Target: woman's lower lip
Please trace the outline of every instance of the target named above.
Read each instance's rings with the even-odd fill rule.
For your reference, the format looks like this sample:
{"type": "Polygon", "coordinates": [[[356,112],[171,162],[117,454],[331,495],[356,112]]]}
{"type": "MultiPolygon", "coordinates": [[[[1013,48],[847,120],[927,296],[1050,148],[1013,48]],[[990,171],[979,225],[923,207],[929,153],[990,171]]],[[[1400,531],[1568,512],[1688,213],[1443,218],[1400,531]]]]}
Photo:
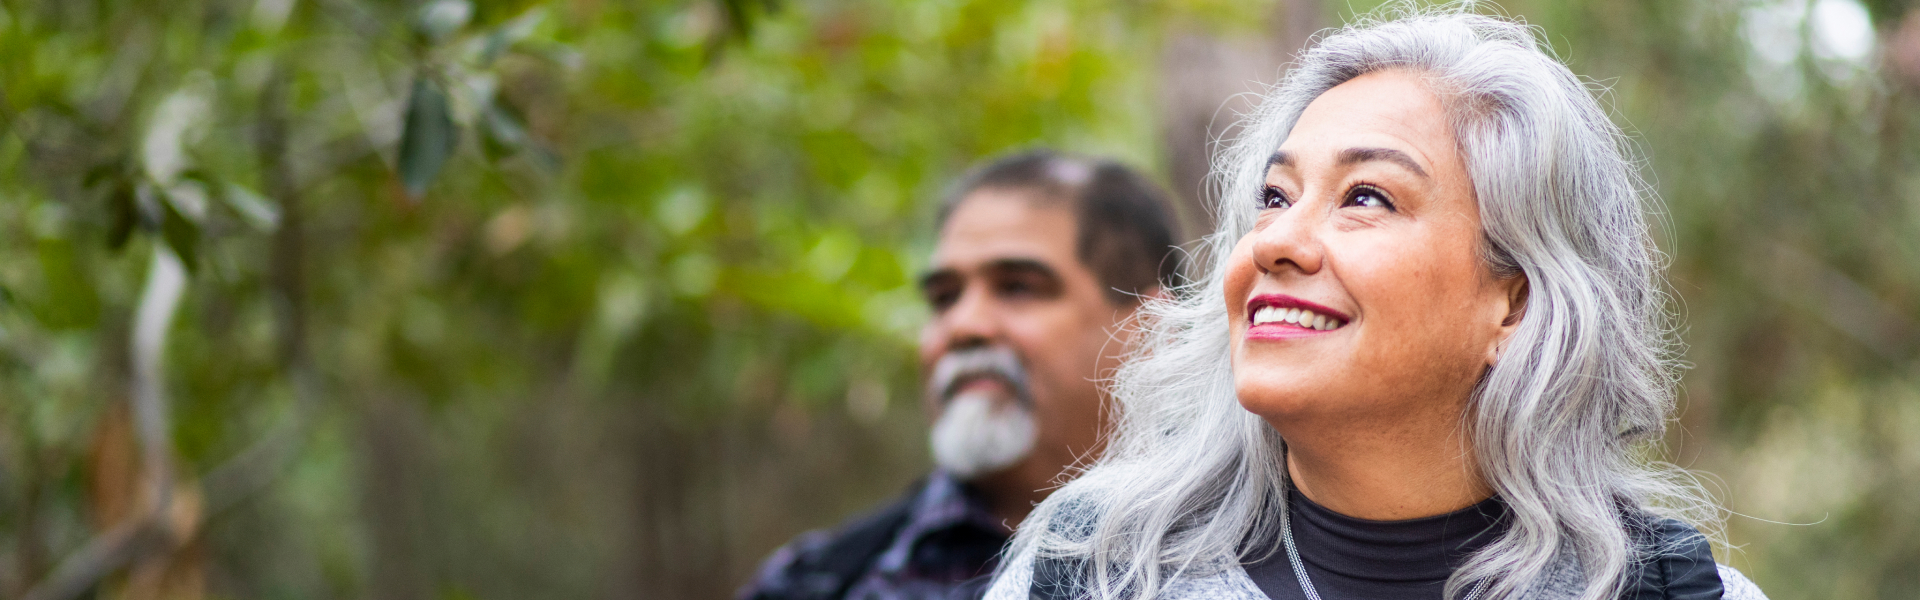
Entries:
{"type": "Polygon", "coordinates": [[[1338,330],[1317,330],[1275,323],[1250,326],[1245,337],[1249,339],[1289,339],[1307,337],[1330,333],[1338,330]]]}

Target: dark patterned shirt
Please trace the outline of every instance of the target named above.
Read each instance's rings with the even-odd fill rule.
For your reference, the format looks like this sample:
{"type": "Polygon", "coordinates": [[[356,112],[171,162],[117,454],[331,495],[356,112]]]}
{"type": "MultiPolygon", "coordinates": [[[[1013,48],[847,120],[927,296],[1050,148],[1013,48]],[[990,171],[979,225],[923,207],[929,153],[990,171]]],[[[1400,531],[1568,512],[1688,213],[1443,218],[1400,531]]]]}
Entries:
{"type": "Polygon", "coordinates": [[[814,531],[801,535],[766,559],[754,581],[739,592],[741,600],[804,599],[934,599],[973,600],[983,595],[999,553],[1008,540],[1008,529],[991,513],[985,499],[975,489],[938,470],[891,505],[851,520],[833,531],[814,531]]]}

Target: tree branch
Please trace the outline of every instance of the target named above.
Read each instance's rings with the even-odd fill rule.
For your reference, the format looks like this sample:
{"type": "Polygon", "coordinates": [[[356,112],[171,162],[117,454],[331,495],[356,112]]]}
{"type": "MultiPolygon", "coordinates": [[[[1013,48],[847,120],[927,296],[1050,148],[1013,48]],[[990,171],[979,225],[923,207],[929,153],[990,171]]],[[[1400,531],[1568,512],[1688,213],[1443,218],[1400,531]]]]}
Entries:
{"type": "Polygon", "coordinates": [[[130,401],[148,486],[137,515],[92,538],[81,549],[61,562],[46,579],[28,591],[23,600],[70,600],[86,592],[108,574],[157,547],[163,547],[183,529],[191,529],[192,523],[180,523],[174,512],[174,488],[171,458],[171,430],[162,368],[166,341],[172,321],[189,283],[184,265],[165,243],[156,239],[147,279],[136,309],[136,318],[130,342],[133,364],[130,401]]]}

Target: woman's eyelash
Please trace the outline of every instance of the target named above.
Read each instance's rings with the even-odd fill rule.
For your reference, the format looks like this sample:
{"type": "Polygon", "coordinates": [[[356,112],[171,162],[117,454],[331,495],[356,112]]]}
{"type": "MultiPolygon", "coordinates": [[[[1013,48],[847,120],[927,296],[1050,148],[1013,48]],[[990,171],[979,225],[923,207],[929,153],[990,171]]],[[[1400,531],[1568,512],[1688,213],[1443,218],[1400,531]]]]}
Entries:
{"type": "MultiPolygon", "coordinates": [[[[1360,197],[1372,197],[1378,204],[1364,206],[1384,208],[1390,211],[1397,211],[1395,204],[1388,194],[1377,185],[1361,182],[1350,187],[1341,206],[1357,205],[1360,197]]],[[[1257,200],[1257,208],[1262,210],[1291,207],[1291,201],[1281,189],[1275,186],[1263,186],[1257,200]]]]}
{"type": "Polygon", "coordinates": [[[1286,198],[1285,193],[1275,186],[1263,186],[1257,200],[1257,207],[1261,209],[1282,208],[1290,204],[1290,200],[1286,198]]]}
{"type": "Polygon", "coordinates": [[[1343,205],[1353,205],[1358,198],[1364,195],[1376,198],[1380,204],[1379,208],[1384,208],[1390,211],[1397,211],[1395,204],[1388,194],[1378,186],[1370,183],[1360,182],[1352,186],[1347,193],[1343,205]]]}

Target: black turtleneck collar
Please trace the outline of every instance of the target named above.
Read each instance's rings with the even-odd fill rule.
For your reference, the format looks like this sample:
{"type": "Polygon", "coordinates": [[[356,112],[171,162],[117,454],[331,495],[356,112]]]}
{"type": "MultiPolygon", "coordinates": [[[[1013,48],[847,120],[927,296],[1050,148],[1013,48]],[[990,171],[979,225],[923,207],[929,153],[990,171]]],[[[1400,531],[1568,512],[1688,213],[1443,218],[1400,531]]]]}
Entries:
{"type": "MultiPolygon", "coordinates": [[[[1508,528],[1506,505],[1497,496],[1452,513],[1402,521],[1374,521],[1345,516],[1316,504],[1288,484],[1289,517],[1296,543],[1309,576],[1323,600],[1441,600],[1446,578],[1472,554],[1498,538],[1508,528]]],[[[1275,600],[1305,600],[1305,596],[1279,540],[1272,540],[1273,551],[1263,559],[1246,565],[1247,572],[1262,591],[1275,600]]]]}

